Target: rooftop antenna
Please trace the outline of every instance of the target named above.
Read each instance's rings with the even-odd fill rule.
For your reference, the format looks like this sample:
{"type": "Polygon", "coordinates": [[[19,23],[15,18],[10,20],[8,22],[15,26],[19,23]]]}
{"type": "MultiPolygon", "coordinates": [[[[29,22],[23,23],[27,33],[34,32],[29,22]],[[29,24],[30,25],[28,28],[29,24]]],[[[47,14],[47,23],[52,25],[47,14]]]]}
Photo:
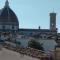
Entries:
{"type": "Polygon", "coordinates": [[[56,13],[57,14],[54,10],[54,9],[53,7],[53,12],[51,13],[56,13]]]}
{"type": "Polygon", "coordinates": [[[54,7],[53,9],[53,14],[54,12],[54,7]]]}

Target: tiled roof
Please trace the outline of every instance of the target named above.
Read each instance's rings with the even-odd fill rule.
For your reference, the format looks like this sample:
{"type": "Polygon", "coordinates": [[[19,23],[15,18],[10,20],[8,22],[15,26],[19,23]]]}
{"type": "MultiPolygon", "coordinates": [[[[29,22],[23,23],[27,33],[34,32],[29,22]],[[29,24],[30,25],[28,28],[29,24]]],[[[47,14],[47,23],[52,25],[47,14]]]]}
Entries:
{"type": "Polygon", "coordinates": [[[50,30],[48,29],[19,29],[19,31],[35,31],[46,32],[50,32],[50,30]]]}

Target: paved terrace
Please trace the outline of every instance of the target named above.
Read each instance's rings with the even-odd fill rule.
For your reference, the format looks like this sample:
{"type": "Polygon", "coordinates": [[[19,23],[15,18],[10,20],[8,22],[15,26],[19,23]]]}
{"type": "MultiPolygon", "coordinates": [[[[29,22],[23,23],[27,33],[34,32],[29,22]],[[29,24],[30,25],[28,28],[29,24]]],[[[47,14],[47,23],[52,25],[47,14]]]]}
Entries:
{"type": "Polygon", "coordinates": [[[35,49],[28,47],[25,48],[15,44],[14,43],[10,44],[10,43],[6,41],[3,45],[3,47],[9,50],[11,50],[21,54],[24,56],[24,55],[28,56],[39,59],[44,60],[54,60],[54,57],[53,59],[51,55],[46,53],[43,51],[35,49]],[[13,45],[14,45],[14,46],[13,47],[13,45]]]}

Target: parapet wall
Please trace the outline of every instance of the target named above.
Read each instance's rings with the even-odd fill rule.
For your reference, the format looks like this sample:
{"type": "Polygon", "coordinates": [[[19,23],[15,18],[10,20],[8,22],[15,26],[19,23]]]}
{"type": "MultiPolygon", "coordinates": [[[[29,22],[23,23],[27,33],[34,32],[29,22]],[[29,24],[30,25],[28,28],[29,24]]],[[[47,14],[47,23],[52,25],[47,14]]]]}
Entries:
{"type": "Polygon", "coordinates": [[[51,55],[46,53],[43,51],[32,48],[28,47],[25,48],[18,45],[16,45],[16,47],[13,46],[9,44],[5,43],[3,46],[3,47],[16,52],[22,54],[23,56],[26,55],[36,58],[41,59],[41,60],[43,59],[47,59],[50,60],[48,59],[52,60],[53,59],[51,55]]]}

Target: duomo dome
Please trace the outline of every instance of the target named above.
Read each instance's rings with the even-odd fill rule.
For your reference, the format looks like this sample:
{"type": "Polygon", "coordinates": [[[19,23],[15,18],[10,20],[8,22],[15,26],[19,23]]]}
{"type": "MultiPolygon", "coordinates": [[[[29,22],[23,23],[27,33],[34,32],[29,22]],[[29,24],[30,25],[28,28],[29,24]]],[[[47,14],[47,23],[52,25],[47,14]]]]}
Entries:
{"type": "Polygon", "coordinates": [[[2,29],[9,30],[18,30],[19,28],[19,24],[18,19],[16,15],[9,6],[9,4],[8,0],[6,0],[4,8],[0,11],[0,30],[4,30],[2,29]]]}

